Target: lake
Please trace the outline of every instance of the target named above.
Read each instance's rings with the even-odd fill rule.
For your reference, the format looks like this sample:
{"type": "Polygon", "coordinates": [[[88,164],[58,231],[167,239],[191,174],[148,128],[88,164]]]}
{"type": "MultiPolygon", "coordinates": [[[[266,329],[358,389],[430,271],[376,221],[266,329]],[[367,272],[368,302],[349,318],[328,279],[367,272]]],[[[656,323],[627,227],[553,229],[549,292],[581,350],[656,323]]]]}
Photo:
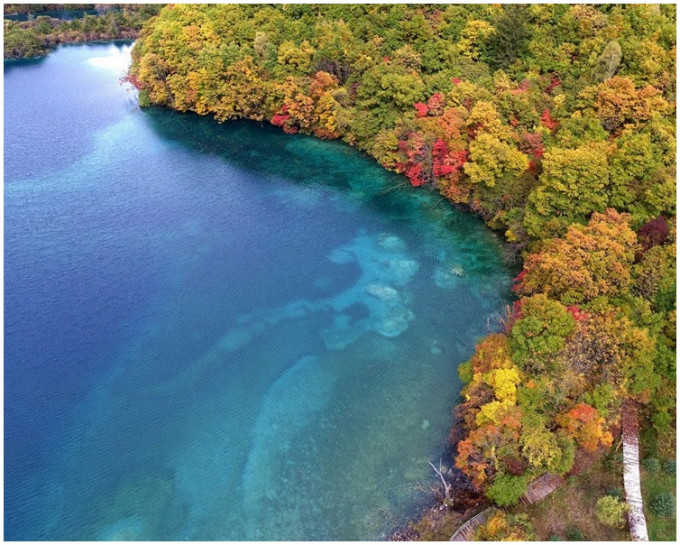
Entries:
{"type": "Polygon", "coordinates": [[[207,118],[157,109],[139,110],[134,92],[118,83],[130,60],[130,43],[62,46],[41,60],[5,61],[5,537],[9,540],[381,540],[431,500],[423,491],[438,483],[428,464],[445,456],[452,410],[461,390],[456,367],[471,356],[476,341],[493,329],[510,298],[511,272],[503,265],[501,240],[478,219],[450,207],[436,194],[403,186],[405,178],[384,171],[367,156],[341,143],[285,134],[269,125],[242,121],[220,125],[207,118]]]}

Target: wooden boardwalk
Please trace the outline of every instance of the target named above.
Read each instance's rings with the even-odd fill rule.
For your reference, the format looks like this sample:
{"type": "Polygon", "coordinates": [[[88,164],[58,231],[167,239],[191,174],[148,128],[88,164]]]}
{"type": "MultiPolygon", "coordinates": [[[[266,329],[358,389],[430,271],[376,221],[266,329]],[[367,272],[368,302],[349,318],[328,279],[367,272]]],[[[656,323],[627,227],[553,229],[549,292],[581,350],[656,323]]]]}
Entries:
{"type": "Polygon", "coordinates": [[[629,507],[628,518],[632,541],[649,541],[643,506],[640,481],[638,434],[638,421],[637,408],[632,401],[626,401],[623,406],[622,421],[623,448],[624,482],[626,501],[629,507]]]}
{"type": "Polygon", "coordinates": [[[560,475],[548,473],[543,475],[532,482],[527,489],[524,495],[520,498],[520,502],[527,506],[543,499],[564,483],[564,479],[560,475]]]}
{"type": "MultiPolygon", "coordinates": [[[[640,481],[638,434],[638,417],[636,405],[631,401],[625,401],[623,409],[622,419],[624,484],[626,501],[629,506],[628,518],[632,541],[649,541],[643,506],[640,481]]],[[[543,499],[564,483],[564,479],[557,474],[545,474],[532,482],[525,493],[520,499],[521,504],[530,505],[543,499]]],[[[490,507],[476,515],[464,523],[451,537],[450,541],[470,541],[474,540],[478,527],[485,523],[498,508],[490,507]]]]}
{"type": "MultiPolygon", "coordinates": [[[[528,487],[527,490],[519,501],[527,506],[543,499],[564,483],[564,479],[558,475],[554,474],[546,474],[534,480],[528,487]]],[[[473,541],[478,528],[486,522],[498,509],[497,507],[490,507],[476,515],[464,523],[451,537],[449,541],[473,541]]]]}

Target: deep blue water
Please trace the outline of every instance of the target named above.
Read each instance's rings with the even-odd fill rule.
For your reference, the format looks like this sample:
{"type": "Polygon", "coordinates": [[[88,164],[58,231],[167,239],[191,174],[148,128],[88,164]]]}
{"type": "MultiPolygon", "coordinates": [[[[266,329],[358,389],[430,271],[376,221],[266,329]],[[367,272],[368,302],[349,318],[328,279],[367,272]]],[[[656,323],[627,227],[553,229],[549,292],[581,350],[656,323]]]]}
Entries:
{"type": "Polygon", "coordinates": [[[134,95],[117,81],[129,61],[129,45],[63,46],[41,61],[5,62],[5,538],[10,539],[127,539],[152,540],[383,539],[427,500],[417,487],[436,483],[427,464],[445,453],[451,409],[459,393],[456,365],[466,359],[508,298],[511,273],[502,266],[500,242],[477,219],[452,209],[426,190],[389,190],[402,180],[343,144],[284,134],[270,127],[247,122],[219,125],[208,119],[161,110],[140,111],[134,95]]]}

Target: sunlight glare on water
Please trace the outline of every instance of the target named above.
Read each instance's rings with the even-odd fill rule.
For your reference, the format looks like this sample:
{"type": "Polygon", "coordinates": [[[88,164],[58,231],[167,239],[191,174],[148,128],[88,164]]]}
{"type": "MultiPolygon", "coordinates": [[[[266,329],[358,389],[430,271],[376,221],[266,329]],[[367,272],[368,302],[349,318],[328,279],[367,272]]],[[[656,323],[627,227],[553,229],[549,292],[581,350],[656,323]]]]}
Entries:
{"type": "Polygon", "coordinates": [[[131,61],[131,52],[132,46],[127,45],[120,47],[112,46],[107,49],[105,55],[88,58],[86,61],[90,66],[114,72],[120,76],[124,76],[126,73],[131,61]]]}

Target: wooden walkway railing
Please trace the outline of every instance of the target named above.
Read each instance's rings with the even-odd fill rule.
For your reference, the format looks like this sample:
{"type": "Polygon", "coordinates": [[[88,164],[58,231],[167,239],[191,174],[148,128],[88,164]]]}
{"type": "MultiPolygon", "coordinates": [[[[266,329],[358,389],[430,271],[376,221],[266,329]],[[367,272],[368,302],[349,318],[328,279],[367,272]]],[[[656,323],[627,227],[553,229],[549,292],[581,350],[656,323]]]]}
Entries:
{"type": "Polygon", "coordinates": [[[453,535],[450,539],[450,541],[473,541],[478,527],[485,523],[497,509],[494,507],[490,507],[476,515],[464,523],[453,535]]]}
{"type": "MultiPolygon", "coordinates": [[[[520,499],[520,502],[526,505],[530,505],[546,497],[564,483],[564,479],[558,475],[554,474],[545,474],[535,480],[528,486],[527,490],[520,499]]],[[[497,507],[490,507],[476,515],[464,523],[451,537],[449,541],[473,541],[478,527],[484,524],[498,509],[497,507]]]]}

